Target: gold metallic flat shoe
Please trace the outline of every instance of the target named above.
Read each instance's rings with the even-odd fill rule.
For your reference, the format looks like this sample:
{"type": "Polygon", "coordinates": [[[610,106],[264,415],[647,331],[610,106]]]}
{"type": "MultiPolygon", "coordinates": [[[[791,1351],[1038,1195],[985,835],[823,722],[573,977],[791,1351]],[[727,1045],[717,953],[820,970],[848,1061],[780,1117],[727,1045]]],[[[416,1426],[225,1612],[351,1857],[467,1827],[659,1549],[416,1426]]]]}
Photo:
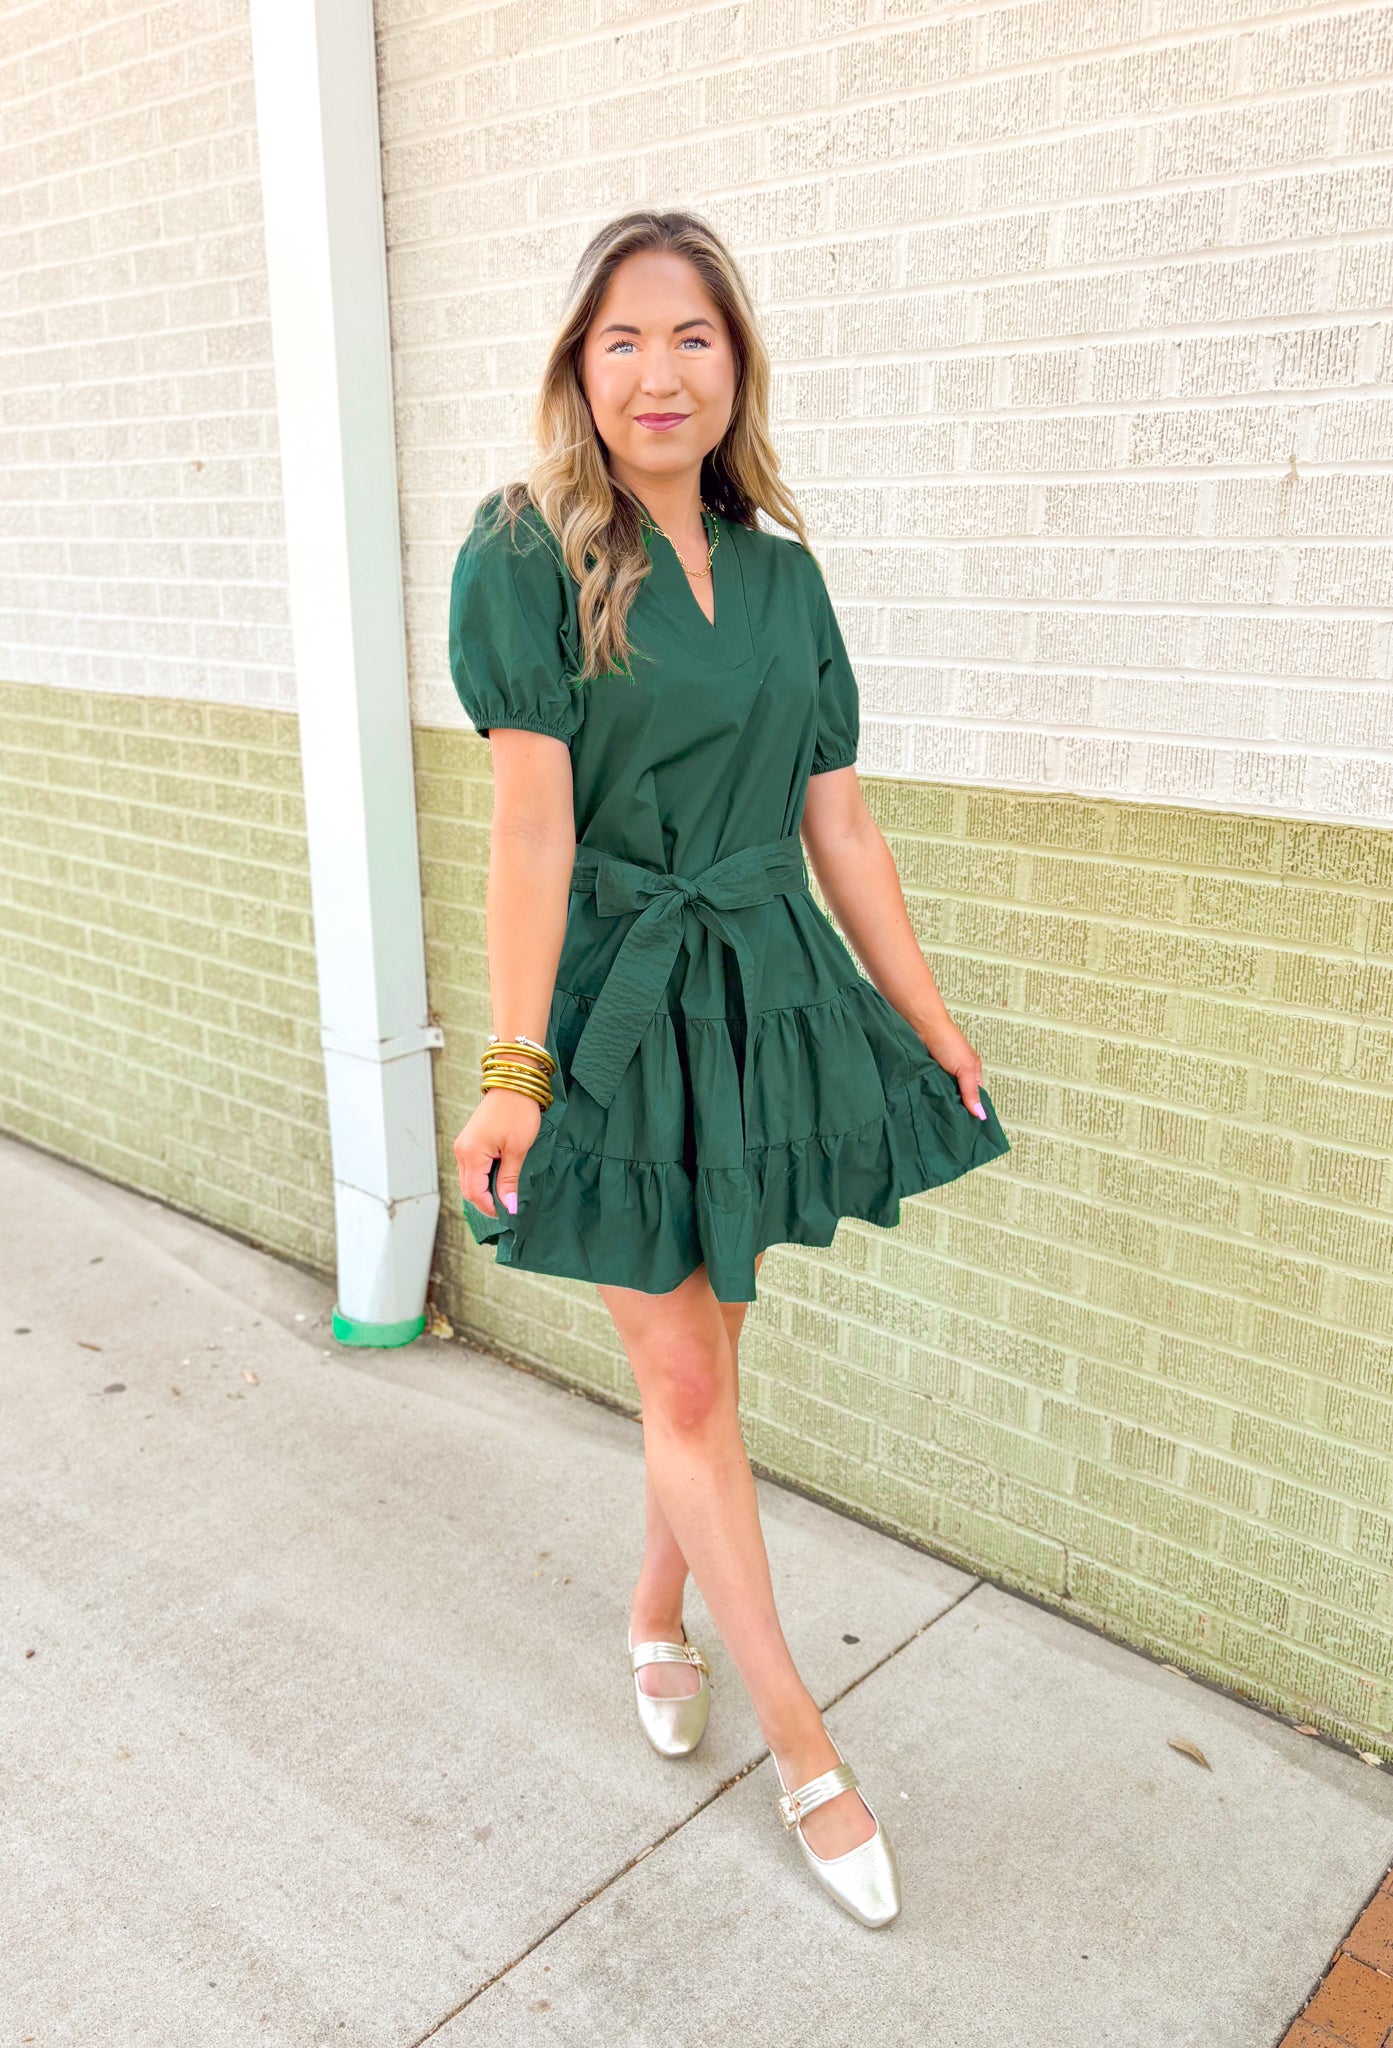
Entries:
{"type": "Polygon", "coordinates": [[[709,1668],[701,1651],[689,1642],[684,1625],[682,1642],[647,1641],[634,1646],[629,1632],[629,1653],[639,1720],[647,1739],[661,1756],[672,1758],[688,1754],[698,1746],[707,1726],[710,1699],[709,1668]],[[658,1697],[644,1692],[637,1675],[642,1665],[661,1662],[681,1662],[693,1665],[698,1670],[698,1685],[695,1693],[673,1697],[658,1697]]]}
{"type": "Polygon", "coordinates": [[[823,1887],[854,1917],[869,1928],[886,1925],[898,1915],[901,1905],[898,1866],[894,1851],[874,1810],[865,1802],[877,1826],[874,1835],[838,1857],[824,1858],[815,1853],[804,1838],[800,1824],[803,1816],[846,1790],[859,1789],[858,1778],[833,1741],[839,1764],[790,1792],[784,1782],[776,1757],[773,1761],[782,1792],[777,1804],[786,1829],[795,1832],[805,1860],[823,1887]]]}

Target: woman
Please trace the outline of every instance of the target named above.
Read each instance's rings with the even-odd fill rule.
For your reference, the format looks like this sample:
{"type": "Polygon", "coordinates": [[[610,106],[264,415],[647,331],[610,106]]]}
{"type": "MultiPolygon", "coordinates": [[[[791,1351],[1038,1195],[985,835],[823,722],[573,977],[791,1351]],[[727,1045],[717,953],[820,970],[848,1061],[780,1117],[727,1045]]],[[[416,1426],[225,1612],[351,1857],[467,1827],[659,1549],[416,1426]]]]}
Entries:
{"type": "Polygon", "coordinates": [[[584,251],[543,376],[536,417],[541,455],[529,479],[485,498],[454,569],[450,627],[451,675],[471,722],[493,747],[494,793],[486,909],[492,1022],[481,1100],[455,1144],[465,1215],[478,1242],[495,1241],[500,1265],[593,1281],[615,1324],[640,1392],[646,1471],[646,1543],[630,1616],[629,1647],[640,1725],[663,1756],[689,1754],[707,1725],[708,1668],[682,1624],[688,1570],[750,1695],[785,1794],[779,1807],[819,1882],[865,1925],[885,1925],[900,1908],[895,1854],[798,1673],[781,1630],[738,1413],[738,1337],[768,1243],[830,1244],[840,1215],[894,1226],[902,1198],[987,1163],[1007,1150],[972,1048],[950,1018],[912,932],[894,863],[858,788],[858,690],[821,572],[779,472],[767,425],[769,364],[740,272],[713,230],[690,215],[636,212],[609,223],[584,251]],[[868,972],[865,978],[809,891],[803,853],[868,972]],[[760,509],[798,536],[759,528],[760,509]]]}

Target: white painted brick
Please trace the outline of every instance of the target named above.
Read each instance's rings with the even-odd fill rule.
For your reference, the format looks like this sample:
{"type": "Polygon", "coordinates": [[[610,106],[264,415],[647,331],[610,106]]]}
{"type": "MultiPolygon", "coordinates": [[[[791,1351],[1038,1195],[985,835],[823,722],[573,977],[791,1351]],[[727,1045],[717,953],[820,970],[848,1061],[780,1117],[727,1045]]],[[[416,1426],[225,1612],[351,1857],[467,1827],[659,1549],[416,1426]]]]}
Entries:
{"type": "Polygon", "coordinates": [[[1169,389],[1173,362],[1186,343],[1112,343],[1095,346],[1089,352],[1087,395],[1100,404],[1163,398],[1169,389]]]}
{"type": "Polygon", "coordinates": [[[1287,318],[1320,310],[1321,262],[1315,251],[1300,250],[1264,255],[1176,263],[1143,272],[1136,281],[1135,321],[1144,330],[1287,318]]]}
{"type": "Polygon", "coordinates": [[[1141,176],[1140,131],[1130,125],[1072,136],[1066,141],[1046,140],[1018,146],[984,150],[975,160],[977,202],[983,208],[1028,207],[1051,202],[1115,194],[1128,190],[1141,176]]]}
{"type": "Polygon", "coordinates": [[[1156,126],[1148,135],[1150,175],[1159,182],[1211,176],[1245,177],[1262,168],[1321,160],[1331,150],[1336,105],[1332,94],[1315,94],[1300,99],[1232,105],[1216,111],[1184,116],[1156,126]]]}
{"type": "Polygon", "coordinates": [[[980,63],[987,69],[1025,64],[1050,65],[1097,50],[1135,42],[1147,31],[1145,0],[1075,0],[1068,7],[1028,0],[1027,4],[997,8],[980,17],[980,63]]]}
{"type": "Polygon", "coordinates": [[[27,265],[12,274],[35,323],[8,338],[2,419],[34,426],[22,457],[30,542],[49,541],[41,569],[13,520],[0,523],[0,572],[8,592],[0,632],[0,664],[11,677],[108,689],[292,703],[278,473],[257,463],[275,437],[245,0],[186,0],[160,7],[139,3],[118,10],[76,5],[14,17],[9,33],[35,36],[22,97],[3,96],[4,135],[43,137],[22,166],[10,152],[11,191],[37,229],[27,265]],[[236,536],[262,532],[272,542],[259,556],[236,536]]]}
{"type": "MultiPolygon", "coordinates": [[[[951,80],[965,78],[973,69],[973,29],[970,20],[939,20],[925,20],[911,29],[888,34],[862,36],[834,48],[832,82],[839,103],[860,97],[919,91],[951,80]]],[[[806,89],[800,108],[807,105],[806,89]]],[[[821,62],[816,53],[808,61],[821,62]]],[[[813,89],[822,81],[810,81],[813,89]]]]}
{"type": "Polygon", "coordinates": [[[1152,669],[1168,669],[1189,665],[1197,628],[1188,616],[1159,613],[1042,609],[1034,615],[1036,658],[1049,664],[1096,668],[1125,666],[1152,669]]]}
{"type": "Polygon", "coordinates": [[[1345,606],[1376,611],[1385,606],[1393,585],[1393,548],[1388,545],[1359,547],[1312,544],[1292,548],[1288,552],[1289,575],[1288,598],[1294,604],[1321,606],[1345,606]]]}
{"type": "Polygon", "coordinates": [[[1393,301],[1393,238],[1359,244],[1339,251],[1334,307],[1341,311],[1354,311],[1368,308],[1383,314],[1393,301]]]}
{"type": "Polygon", "coordinates": [[[1052,216],[1042,212],[960,223],[950,227],[910,232],[906,238],[906,277],[913,284],[951,284],[963,279],[1011,276],[1042,268],[1047,258],[1052,216]]]}
{"type": "Polygon", "coordinates": [[[1057,261],[1068,266],[1105,262],[1132,263],[1138,259],[1192,252],[1217,246],[1225,239],[1225,194],[1216,187],[1193,191],[1169,193],[1069,208],[1062,214],[1057,261]]]}
{"type": "Polygon", "coordinates": [[[1235,545],[1156,546],[1131,543],[1115,549],[1113,595],[1123,602],[1195,606],[1272,601],[1284,563],[1278,549],[1235,545]]]}
{"type": "MultiPolygon", "coordinates": [[[[479,494],[526,465],[530,397],[570,266],[596,223],[632,204],[695,204],[720,223],[751,279],[773,360],[778,449],[828,574],[862,683],[866,771],[1393,822],[1388,711],[1393,610],[1393,173],[1389,169],[1393,9],[1316,0],[1022,0],[946,8],[902,0],[675,9],[647,0],[480,6],[473,0],[376,0],[408,626],[416,716],[460,722],[445,666],[444,600],[457,543],[479,494]]],[[[134,0],[119,10],[49,11],[41,37],[0,20],[0,61],[19,65],[20,92],[0,87],[0,237],[15,237],[0,306],[0,459],[13,479],[0,544],[15,673],[289,702],[275,422],[243,0],[134,0]]]]}
{"type": "Polygon", "coordinates": [[[1066,119],[1073,123],[1149,118],[1163,112],[1190,107],[1228,97],[1233,81],[1235,49],[1233,39],[1227,36],[1145,50],[1068,67],[1062,79],[1066,119]]]}
{"type": "Polygon", "coordinates": [[[1313,765],[1318,767],[1319,800],[1310,807],[1320,815],[1337,818],[1370,819],[1393,822],[1393,762],[1385,756],[1366,756],[1361,758],[1337,757],[1315,757],[1313,765]]]}
{"type": "Polygon", "coordinates": [[[1005,383],[1004,404],[1013,407],[1055,407],[1071,403],[1086,394],[1090,367],[1086,350],[1073,348],[1022,350],[1004,358],[1005,383]]]}
{"type": "Polygon", "coordinates": [[[1062,278],[1028,278],[1015,285],[986,287],[976,297],[975,324],[983,340],[1019,342],[1063,335],[1085,336],[1116,331],[1130,324],[1130,310],[1136,287],[1129,275],[1078,275],[1062,278]]]}
{"type": "Polygon", "coordinates": [[[1393,398],[1371,395],[1324,404],[1317,409],[1314,456],[1320,462],[1390,463],[1393,459],[1393,398]]]}
{"type": "Polygon", "coordinates": [[[1312,11],[1312,17],[1254,31],[1248,57],[1249,88],[1260,95],[1321,82],[1337,83],[1393,73],[1393,15],[1386,6],[1364,6],[1355,11],[1332,14],[1312,11]]]}
{"type": "Polygon", "coordinates": [[[1140,468],[1187,468],[1195,466],[1241,467],[1284,462],[1304,447],[1307,411],[1298,405],[1251,405],[1241,406],[1176,407],[1136,414],[1129,423],[1127,458],[1130,465],[1140,468]]]}
{"type": "Polygon", "coordinates": [[[968,545],[956,550],[942,550],[943,559],[956,565],[955,589],[963,595],[987,599],[1056,598],[1091,599],[1104,595],[1111,565],[1108,551],[1098,546],[1084,547],[995,546],[968,545]]]}
{"type": "Polygon", "coordinates": [[[1250,616],[1210,619],[1201,625],[1201,664],[1220,673],[1343,678],[1374,678],[1386,672],[1387,631],[1373,621],[1335,616],[1327,618],[1250,616]]]}
{"type": "Polygon", "coordinates": [[[1304,475],[1299,472],[1279,479],[1226,479],[1215,485],[1213,499],[1213,532],[1218,535],[1383,535],[1393,529],[1393,474],[1304,475]]]}
{"type": "Polygon", "coordinates": [[[1345,108],[1345,149],[1349,154],[1358,155],[1387,150],[1389,137],[1393,132],[1393,82],[1366,88],[1348,96],[1345,108]]]}
{"type": "Polygon", "coordinates": [[[956,481],[926,483],[887,494],[884,504],[885,519],[880,530],[910,537],[947,535],[952,537],[1022,533],[1030,530],[1031,491],[1027,485],[956,481]]]}
{"type": "Polygon", "coordinates": [[[1027,417],[973,422],[969,437],[969,463],[975,473],[1069,470],[1093,471],[1115,467],[1118,448],[1118,422],[1113,416],[1071,413],[1034,419],[1027,417]]]}
{"type": "Polygon", "coordinates": [[[1136,480],[1099,483],[1056,483],[1045,486],[1040,493],[1040,533],[1056,536],[1076,534],[1125,536],[1154,541],[1171,535],[1184,536],[1201,532],[1204,504],[1199,486],[1183,481],[1136,480]]]}
{"type": "Polygon", "coordinates": [[[1251,185],[1241,196],[1238,209],[1237,236],[1246,243],[1331,237],[1337,234],[1393,227],[1393,164],[1372,164],[1351,169],[1306,172],[1300,175],[1264,179],[1251,185]]]}
{"type": "Polygon", "coordinates": [[[1234,396],[1269,389],[1273,381],[1272,354],[1278,338],[1263,332],[1236,332],[1184,337],[1172,344],[1173,380],[1170,390],[1194,398],[1234,396]]]}
{"type": "MultiPolygon", "coordinates": [[[[1271,380],[1277,388],[1307,390],[1356,386],[1363,381],[1359,360],[1369,337],[1369,323],[1287,329],[1271,337],[1271,380]]],[[[1374,358],[1379,354],[1379,344],[1386,341],[1393,328],[1375,329],[1374,358]]]]}

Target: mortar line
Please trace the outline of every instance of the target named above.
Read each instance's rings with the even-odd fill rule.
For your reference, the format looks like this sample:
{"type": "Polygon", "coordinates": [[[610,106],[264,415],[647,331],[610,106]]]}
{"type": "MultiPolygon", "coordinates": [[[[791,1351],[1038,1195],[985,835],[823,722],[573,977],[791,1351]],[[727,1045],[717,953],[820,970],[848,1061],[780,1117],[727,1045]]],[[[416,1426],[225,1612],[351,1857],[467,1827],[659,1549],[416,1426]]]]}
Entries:
{"type": "MultiPolygon", "coordinates": [[[[681,1817],[570,1907],[456,2006],[408,2044],[408,2048],[422,2048],[456,2017],[508,1975],[574,1917],[630,1873],[638,1863],[674,1837],[770,1756],[766,1746],[748,1763],[710,1791],[689,1813],[681,1817]]],[[[963,1591],[829,1698],[821,1710],[824,1715],[944,1619],[987,1582],[975,1577],[963,1591]]]]}

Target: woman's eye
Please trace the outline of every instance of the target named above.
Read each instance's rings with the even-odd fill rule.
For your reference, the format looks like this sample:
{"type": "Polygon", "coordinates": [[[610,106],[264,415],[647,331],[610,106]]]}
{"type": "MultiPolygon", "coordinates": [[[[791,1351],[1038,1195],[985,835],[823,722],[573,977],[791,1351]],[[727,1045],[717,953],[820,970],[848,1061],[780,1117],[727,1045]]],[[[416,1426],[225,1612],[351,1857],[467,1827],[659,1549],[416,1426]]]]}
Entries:
{"type": "MultiPolygon", "coordinates": [[[[702,351],[710,348],[712,344],[709,338],[698,336],[686,336],[679,346],[685,347],[687,343],[695,343],[698,349],[702,351]]],[[[614,353],[621,349],[630,348],[635,344],[622,338],[606,346],[604,353],[614,353]]]]}

